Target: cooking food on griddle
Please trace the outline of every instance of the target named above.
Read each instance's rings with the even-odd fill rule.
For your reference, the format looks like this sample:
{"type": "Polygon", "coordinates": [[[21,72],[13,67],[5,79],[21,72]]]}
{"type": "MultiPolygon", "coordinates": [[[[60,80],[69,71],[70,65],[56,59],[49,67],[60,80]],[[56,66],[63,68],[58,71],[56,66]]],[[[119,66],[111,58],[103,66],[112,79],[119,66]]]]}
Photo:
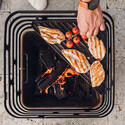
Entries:
{"type": "Polygon", "coordinates": [[[78,73],[85,73],[89,71],[90,67],[90,65],[84,54],[83,54],[77,50],[71,49],[66,49],[62,50],[62,52],[65,57],[71,64],[78,73]]]}
{"type": "Polygon", "coordinates": [[[38,26],[38,28],[40,32],[42,38],[46,41],[51,44],[56,44],[56,43],[60,44],[61,42],[65,40],[65,36],[60,30],[56,29],[49,28],[41,26],[38,26]]]}
{"type": "Polygon", "coordinates": [[[104,81],[105,77],[105,72],[102,65],[99,61],[94,61],[90,68],[90,73],[91,79],[92,87],[100,86],[103,81],[104,81]]]}
{"type": "Polygon", "coordinates": [[[106,51],[103,41],[98,39],[96,36],[92,36],[92,37],[88,39],[88,42],[89,50],[94,57],[100,61],[105,57],[106,51]]]}

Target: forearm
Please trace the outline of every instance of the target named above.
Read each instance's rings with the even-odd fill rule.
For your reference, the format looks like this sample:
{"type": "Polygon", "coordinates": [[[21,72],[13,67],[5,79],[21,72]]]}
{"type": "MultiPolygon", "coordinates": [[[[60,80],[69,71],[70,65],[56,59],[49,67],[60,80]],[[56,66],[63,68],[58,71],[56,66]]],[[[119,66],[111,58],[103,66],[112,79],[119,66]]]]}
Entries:
{"type": "Polygon", "coordinates": [[[78,8],[78,13],[77,18],[78,26],[80,30],[80,34],[83,35],[87,35],[88,38],[92,36],[96,36],[98,33],[100,28],[101,31],[104,31],[105,30],[105,26],[102,14],[101,8],[99,5],[96,9],[92,10],[86,9],[84,7],[80,6],[78,8]]]}

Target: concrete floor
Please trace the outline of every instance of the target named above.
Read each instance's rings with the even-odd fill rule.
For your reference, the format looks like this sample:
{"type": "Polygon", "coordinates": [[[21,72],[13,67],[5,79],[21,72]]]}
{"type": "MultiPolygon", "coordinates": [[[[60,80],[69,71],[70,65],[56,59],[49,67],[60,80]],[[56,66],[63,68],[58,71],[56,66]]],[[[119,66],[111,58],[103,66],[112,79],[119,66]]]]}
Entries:
{"type": "MultiPolygon", "coordinates": [[[[101,0],[101,6],[103,10],[108,12],[113,18],[115,22],[115,31],[116,39],[115,37],[116,46],[115,50],[116,58],[116,67],[115,65],[116,73],[116,91],[115,96],[116,96],[114,109],[110,115],[104,118],[100,119],[49,119],[16,119],[10,116],[5,110],[3,104],[4,100],[3,87],[3,48],[4,42],[3,38],[4,34],[4,24],[7,17],[11,12],[18,10],[34,10],[30,4],[29,5],[28,0],[16,0],[18,1],[12,0],[3,0],[2,6],[0,8],[0,65],[0,115],[0,125],[24,125],[22,124],[29,125],[125,125],[125,74],[125,24],[124,26],[125,18],[125,0],[101,0]]],[[[47,10],[77,10],[78,2],[78,0],[64,0],[66,1],[58,0],[49,0],[49,4],[47,8],[47,10]]]]}

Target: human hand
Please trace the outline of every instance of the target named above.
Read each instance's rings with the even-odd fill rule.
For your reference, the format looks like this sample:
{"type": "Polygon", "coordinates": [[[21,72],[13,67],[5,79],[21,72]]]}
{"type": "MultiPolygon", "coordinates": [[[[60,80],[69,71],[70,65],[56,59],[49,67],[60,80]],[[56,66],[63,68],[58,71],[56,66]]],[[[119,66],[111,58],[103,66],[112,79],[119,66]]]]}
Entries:
{"type": "Polygon", "coordinates": [[[80,34],[83,35],[87,35],[88,38],[92,36],[96,36],[98,33],[100,28],[101,31],[104,31],[105,30],[105,26],[103,18],[102,13],[101,7],[99,6],[94,10],[88,10],[84,8],[79,5],[78,10],[77,20],[78,26],[80,30],[80,34]]]}

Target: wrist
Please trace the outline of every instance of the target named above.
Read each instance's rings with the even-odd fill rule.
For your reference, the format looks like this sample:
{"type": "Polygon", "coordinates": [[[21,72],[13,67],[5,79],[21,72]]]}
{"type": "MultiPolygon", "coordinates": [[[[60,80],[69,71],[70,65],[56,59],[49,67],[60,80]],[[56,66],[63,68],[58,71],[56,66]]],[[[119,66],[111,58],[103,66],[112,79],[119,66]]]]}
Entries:
{"type": "Polygon", "coordinates": [[[91,2],[91,0],[80,0],[83,2],[87,3],[91,2]]]}
{"type": "Polygon", "coordinates": [[[87,9],[93,10],[97,8],[99,6],[100,0],[79,0],[79,5],[84,8],[87,9]],[[90,2],[87,2],[88,1],[90,2]]]}
{"type": "Polygon", "coordinates": [[[88,9],[88,4],[87,0],[79,0],[79,6],[83,7],[84,9],[88,9]]]}

